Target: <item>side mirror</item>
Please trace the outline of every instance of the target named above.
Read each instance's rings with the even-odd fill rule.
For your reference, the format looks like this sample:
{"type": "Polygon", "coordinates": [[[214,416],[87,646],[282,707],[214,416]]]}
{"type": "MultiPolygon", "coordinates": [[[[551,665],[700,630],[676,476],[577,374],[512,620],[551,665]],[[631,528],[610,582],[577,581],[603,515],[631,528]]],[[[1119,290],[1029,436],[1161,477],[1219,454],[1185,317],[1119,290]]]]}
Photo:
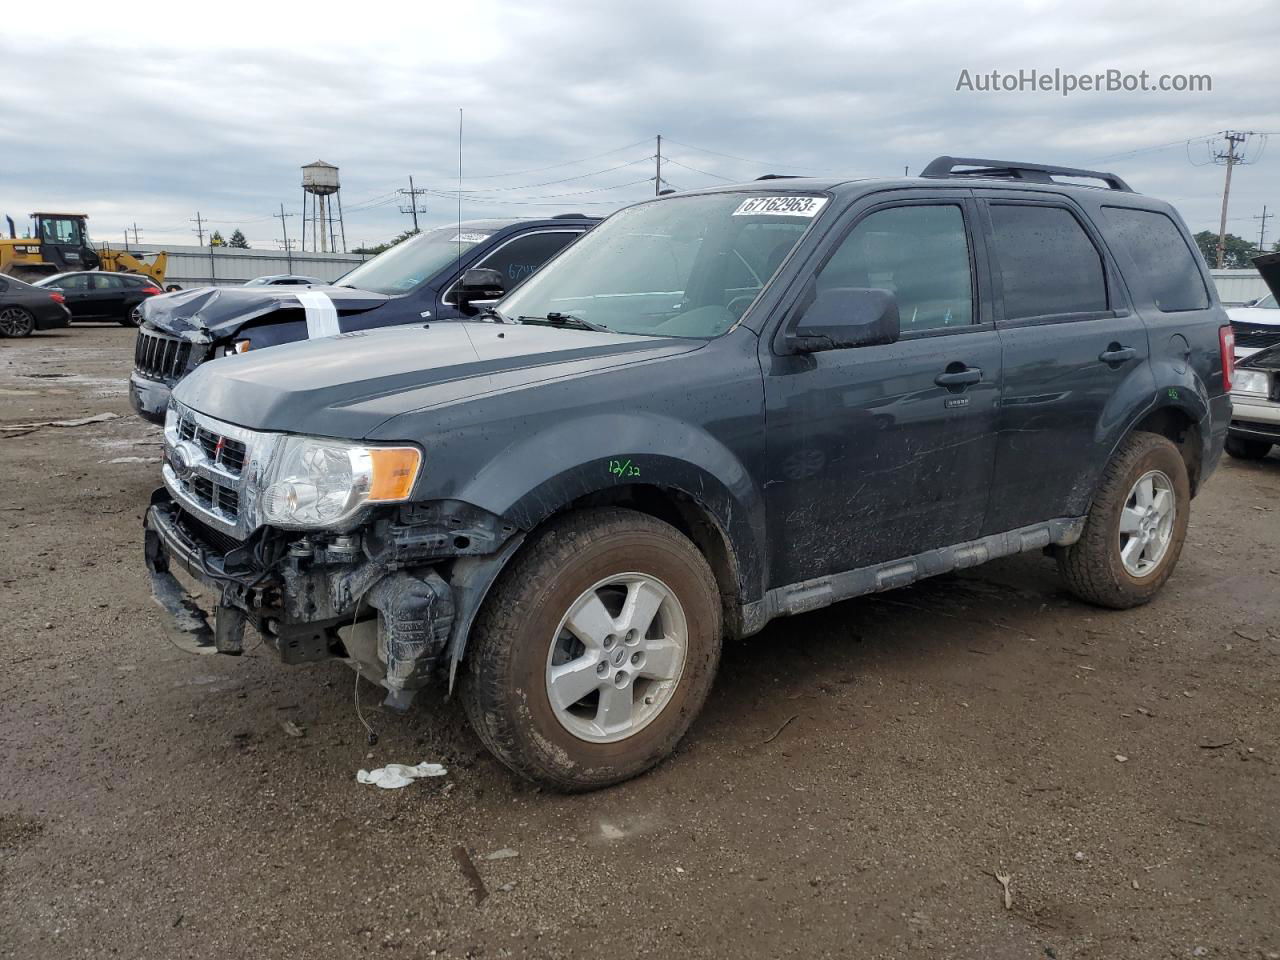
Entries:
{"type": "Polygon", "coordinates": [[[477,304],[486,301],[495,301],[502,298],[506,293],[503,275],[496,270],[485,268],[471,268],[464,272],[454,291],[459,309],[467,313],[475,312],[477,304]]]}
{"type": "Polygon", "coordinates": [[[792,349],[799,353],[809,353],[860,346],[892,344],[900,338],[900,323],[896,299],[890,291],[881,289],[840,287],[825,289],[815,295],[788,337],[792,349]]]}

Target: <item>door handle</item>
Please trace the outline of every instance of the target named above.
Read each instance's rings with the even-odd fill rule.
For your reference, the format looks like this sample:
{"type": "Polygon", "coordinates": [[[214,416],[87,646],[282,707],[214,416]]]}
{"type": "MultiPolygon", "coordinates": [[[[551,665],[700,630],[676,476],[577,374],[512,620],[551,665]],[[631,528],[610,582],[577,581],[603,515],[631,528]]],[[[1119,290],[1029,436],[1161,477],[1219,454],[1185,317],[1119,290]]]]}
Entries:
{"type": "Polygon", "coordinates": [[[950,388],[955,387],[963,387],[980,382],[982,378],[982,372],[980,368],[972,367],[961,367],[957,369],[958,364],[951,364],[946,371],[936,376],[934,382],[939,386],[950,388]]]}
{"type": "Polygon", "coordinates": [[[1117,364],[1136,358],[1137,352],[1135,348],[1123,346],[1117,343],[1111,343],[1108,348],[1099,355],[1099,360],[1109,364],[1117,364]]]}

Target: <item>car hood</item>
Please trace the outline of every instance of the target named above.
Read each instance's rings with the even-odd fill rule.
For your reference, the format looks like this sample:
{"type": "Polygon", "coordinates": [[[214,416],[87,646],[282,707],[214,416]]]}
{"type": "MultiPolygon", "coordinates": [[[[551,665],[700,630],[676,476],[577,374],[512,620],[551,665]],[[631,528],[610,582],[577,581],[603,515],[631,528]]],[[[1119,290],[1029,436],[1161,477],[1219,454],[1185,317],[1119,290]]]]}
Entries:
{"type": "Polygon", "coordinates": [[[262,351],[230,356],[200,365],[174,389],[175,400],[209,416],[250,429],[361,439],[394,416],[538,382],[597,372],[614,366],[692,351],[705,343],[699,340],[623,335],[582,330],[511,324],[451,322],[389,327],[288,344],[262,351]]]}
{"type": "Polygon", "coordinates": [[[1280,252],[1269,254],[1265,254],[1253,259],[1253,263],[1273,294],[1280,302],[1280,252]]]}
{"type": "Polygon", "coordinates": [[[386,295],[338,286],[272,286],[238,287],[207,287],[175,292],[154,297],[144,303],[143,320],[160,330],[195,341],[213,341],[232,335],[248,322],[278,310],[307,310],[303,299],[317,300],[310,294],[319,294],[330,302],[339,316],[361,313],[380,307],[391,298],[386,295]]]}

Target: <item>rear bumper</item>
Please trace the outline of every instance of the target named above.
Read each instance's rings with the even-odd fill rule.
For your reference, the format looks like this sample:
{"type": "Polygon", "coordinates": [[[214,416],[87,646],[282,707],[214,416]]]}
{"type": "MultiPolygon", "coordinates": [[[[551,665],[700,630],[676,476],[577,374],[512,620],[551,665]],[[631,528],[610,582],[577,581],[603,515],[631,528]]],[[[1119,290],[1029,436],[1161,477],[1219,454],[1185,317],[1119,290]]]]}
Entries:
{"type": "Polygon", "coordinates": [[[47,330],[68,327],[71,322],[71,313],[64,305],[53,305],[56,309],[47,309],[36,312],[35,317],[34,330],[47,330]]]}
{"type": "Polygon", "coordinates": [[[139,415],[150,422],[163,425],[172,389],[168,384],[140,376],[136,371],[130,375],[129,390],[129,399],[132,406],[139,415]]]}
{"type": "Polygon", "coordinates": [[[1264,399],[1246,399],[1236,396],[1233,400],[1232,417],[1229,428],[1229,435],[1241,439],[1268,441],[1274,443],[1280,443],[1280,404],[1264,399]]]}

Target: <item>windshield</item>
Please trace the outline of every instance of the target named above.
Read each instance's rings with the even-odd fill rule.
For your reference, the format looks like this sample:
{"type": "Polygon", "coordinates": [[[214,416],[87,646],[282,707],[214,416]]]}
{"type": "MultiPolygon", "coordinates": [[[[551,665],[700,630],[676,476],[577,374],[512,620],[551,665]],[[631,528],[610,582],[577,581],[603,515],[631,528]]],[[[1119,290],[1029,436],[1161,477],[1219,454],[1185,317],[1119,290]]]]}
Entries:
{"type": "Polygon", "coordinates": [[[442,227],[411,237],[356,268],[334,283],[393,296],[406,293],[437,274],[467,250],[488,239],[494,231],[490,229],[475,228],[463,223],[460,228],[456,226],[442,227]]]}
{"type": "Polygon", "coordinates": [[[1269,309],[1277,309],[1277,300],[1275,294],[1271,294],[1255,303],[1256,308],[1269,309]]]}
{"type": "Polygon", "coordinates": [[[666,198],[625,209],[603,222],[499,304],[502,313],[512,319],[564,314],[620,333],[699,338],[717,337],[739,320],[828,201],[825,197],[797,194],[783,195],[725,193],[666,198]]]}

